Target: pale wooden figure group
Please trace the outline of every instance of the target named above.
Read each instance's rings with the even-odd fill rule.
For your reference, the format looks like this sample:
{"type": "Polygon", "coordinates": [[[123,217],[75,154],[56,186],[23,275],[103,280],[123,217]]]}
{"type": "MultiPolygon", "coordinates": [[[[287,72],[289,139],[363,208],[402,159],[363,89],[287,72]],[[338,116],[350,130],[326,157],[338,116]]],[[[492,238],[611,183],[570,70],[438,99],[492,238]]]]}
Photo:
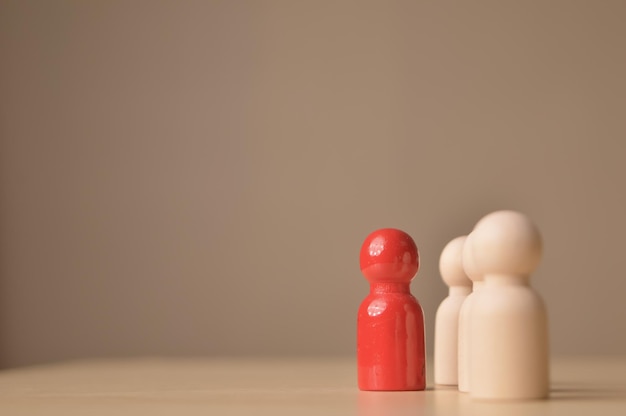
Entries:
{"type": "Polygon", "coordinates": [[[440,270],[443,280],[450,287],[449,295],[441,304],[437,312],[435,331],[435,383],[441,385],[458,385],[459,390],[479,399],[540,399],[548,396],[549,382],[548,337],[546,308],[540,297],[529,285],[529,278],[540,262],[542,251],[541,236],[536,226],[524,215],[513,211],[496,211],[480,220],[469,235],[452,240],[443,250],[440,260],[440,270]]]}

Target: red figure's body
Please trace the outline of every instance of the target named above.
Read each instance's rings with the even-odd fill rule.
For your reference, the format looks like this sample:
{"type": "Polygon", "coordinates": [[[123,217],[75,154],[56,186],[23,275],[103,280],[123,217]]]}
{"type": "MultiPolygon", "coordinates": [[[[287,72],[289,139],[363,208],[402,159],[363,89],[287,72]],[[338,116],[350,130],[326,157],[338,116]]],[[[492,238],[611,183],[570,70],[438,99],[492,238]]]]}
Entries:
{"type": "Polygon", "coordinates": [[[361,390],[424,390],[426,385],[425,374],[424,320],[422,309],[417,300],[411,295],[409,285],[419,267],[419,256],[417,248],[410,236],[402,231],[394,229],[381,229],[370,234],[363,244],[360,254],[361,271],[370,283],[370,293],[361,304],[358,314],[357,336],[358,385],[361,390]]]}

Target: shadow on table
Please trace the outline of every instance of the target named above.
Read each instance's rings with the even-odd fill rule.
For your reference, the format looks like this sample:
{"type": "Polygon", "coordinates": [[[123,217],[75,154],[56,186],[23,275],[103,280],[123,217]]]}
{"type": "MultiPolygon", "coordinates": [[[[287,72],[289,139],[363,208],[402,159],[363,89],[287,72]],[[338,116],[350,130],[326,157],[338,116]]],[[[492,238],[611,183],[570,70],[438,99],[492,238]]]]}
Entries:
{"type": "Polygon", "coordinates": [[[414,416],[420,414],[432,414],[442,412],[442,414],[457,414],[459,405],[458,397],[459,393],[456,389],[450,389],[438,390],[436,395],[432,394],[435,390],[431,386],[424,391],[391,392],[365,391],[360,391],[358,398],[358,416],[379,416],[384,415],[405,416],[414,416]]]}
{"type": "Polygon", "coordinates": [[[550,400],[580,400],[585,401],[604,400],[626,401],[626,386],[614,385],[592,385],[580,383],[555,383],[552,387],[550,393],[550,400]]]}

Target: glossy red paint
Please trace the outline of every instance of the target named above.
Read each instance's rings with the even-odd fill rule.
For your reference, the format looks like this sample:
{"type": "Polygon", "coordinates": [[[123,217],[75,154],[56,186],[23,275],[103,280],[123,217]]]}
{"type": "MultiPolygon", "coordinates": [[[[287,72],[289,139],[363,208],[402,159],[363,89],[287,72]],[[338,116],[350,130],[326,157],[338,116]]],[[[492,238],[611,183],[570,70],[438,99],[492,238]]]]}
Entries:
{"type": "Polygon", "coordinates": [[[388,228],[375,231],[366,238],[361,248],[360,257],[361,271],[370,283],[370,293],[361,304],[358,312],[357,331],[357,347],[358,385],[361,390],[424,390],[426,385],[425,374],[424,318],[422,309],[416,298],[411,295],[409,285],[419,268],[419,254],[416,244],[408,234],[400,230],[388,228]]]}

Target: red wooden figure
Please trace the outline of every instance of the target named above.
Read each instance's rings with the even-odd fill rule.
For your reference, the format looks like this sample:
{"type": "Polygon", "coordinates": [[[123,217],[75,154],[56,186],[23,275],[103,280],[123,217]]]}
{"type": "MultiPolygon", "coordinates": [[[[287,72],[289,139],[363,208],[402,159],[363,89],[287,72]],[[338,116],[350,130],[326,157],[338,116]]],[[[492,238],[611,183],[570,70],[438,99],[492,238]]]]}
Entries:
{"type": "Polygon", "coordinates": [[[370,293],[361,304],[358,312],[357,337],[358,386],[362,390],[425,390],[425,365],[424,320],[422,309],[416,298],[411,295],[409,284],[419,269],[419,255],[415,242],[408,234],[400,230],[387,228],[375,231],[365,239],[360,252],[360,265],[362,273],[370,283],[370,293]]]}

